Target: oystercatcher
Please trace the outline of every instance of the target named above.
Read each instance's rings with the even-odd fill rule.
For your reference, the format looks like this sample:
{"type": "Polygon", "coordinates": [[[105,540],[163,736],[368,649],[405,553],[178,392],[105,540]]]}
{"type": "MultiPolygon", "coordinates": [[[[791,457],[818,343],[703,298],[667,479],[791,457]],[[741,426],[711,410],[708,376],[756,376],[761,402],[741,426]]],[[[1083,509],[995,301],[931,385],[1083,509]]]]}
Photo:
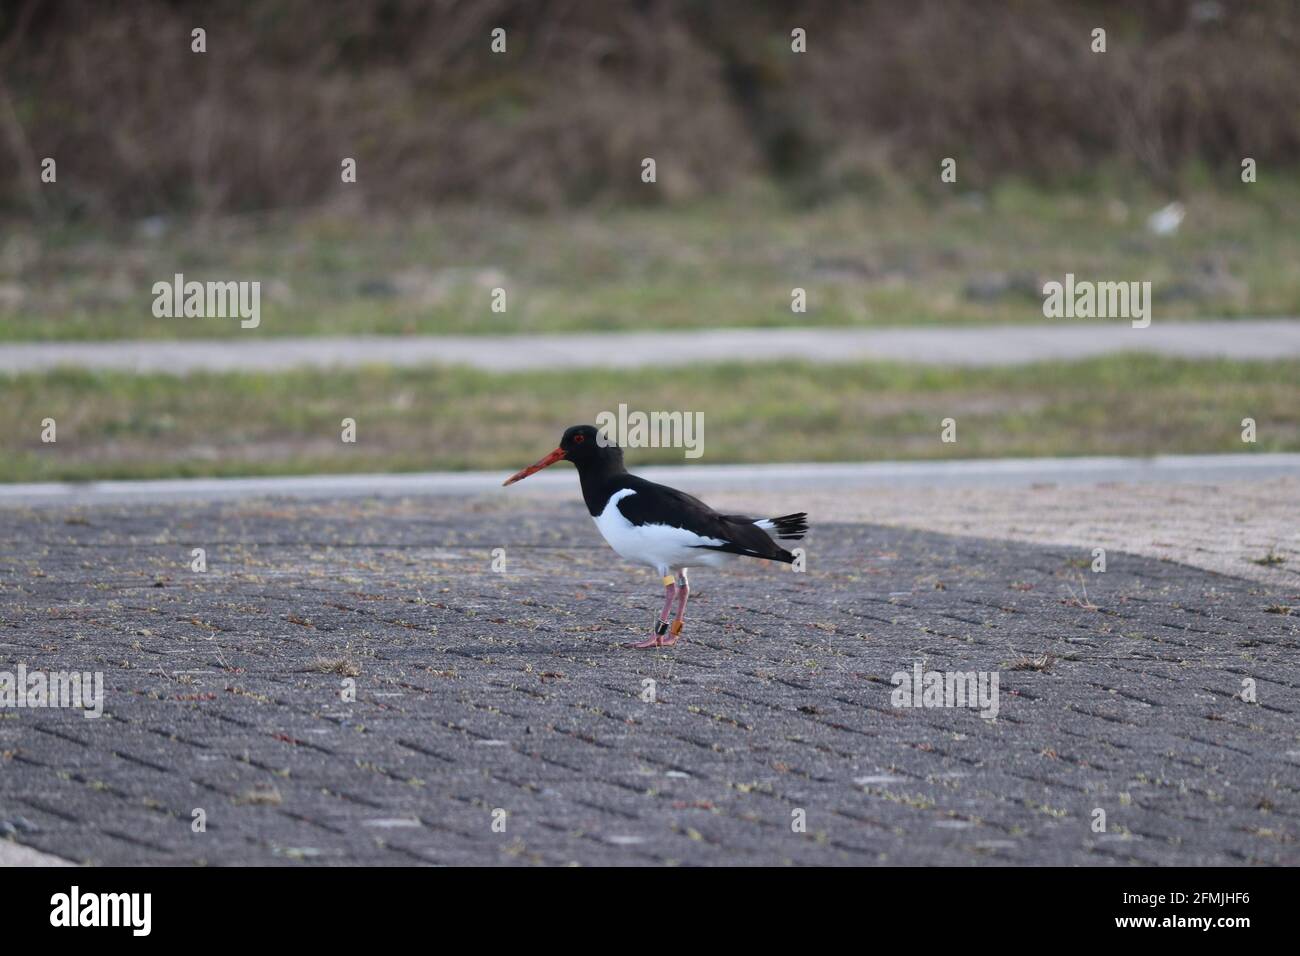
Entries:
{"type": "Polygon", "coordinates": [[[622,449],[615,444],[599,442],[595,426],[581,425],[567,428],[558,447],[536,463],[511,476],[503,484],[507,486],[564,459],[573,463],[578,471],[585,503],[603,537],[618,554],[629,560],[650,565],[661,575],[665,591],[665,603],[649,639],[624,646],[643,648],[675,645],[681,632],[689,590],[687,568],[698,565],[717,566],[740,555],[792,563],[796,557],[771,538],[769,531],[780,539],[801,539],[807,530],[806,512],[765,519],[719,514],[699,500],[680,491],[629,474],[624,466],[622,449]],[[676,598],[676,615],[670,626],[669,617],[676,598]]]}

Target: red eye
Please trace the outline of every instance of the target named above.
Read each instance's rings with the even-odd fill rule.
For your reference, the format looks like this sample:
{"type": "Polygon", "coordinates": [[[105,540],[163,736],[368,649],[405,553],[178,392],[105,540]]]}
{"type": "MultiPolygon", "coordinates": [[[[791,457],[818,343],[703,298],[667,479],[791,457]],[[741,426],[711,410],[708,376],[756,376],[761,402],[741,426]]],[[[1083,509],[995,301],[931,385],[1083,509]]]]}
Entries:
{"type": "Polygon", "coordinates": [[[574,435],[574,439],[575,444],[582,444],[585,440],[585,435],[581,434],[574,435]]]}

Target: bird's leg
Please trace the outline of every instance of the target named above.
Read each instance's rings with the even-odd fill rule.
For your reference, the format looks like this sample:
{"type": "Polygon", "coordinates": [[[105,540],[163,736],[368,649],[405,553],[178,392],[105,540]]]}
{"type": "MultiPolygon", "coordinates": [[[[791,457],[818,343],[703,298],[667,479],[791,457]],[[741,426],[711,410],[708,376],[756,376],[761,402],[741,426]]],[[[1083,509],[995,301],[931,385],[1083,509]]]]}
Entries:
{"type": "Polygon", "coordinates": [[[675,619],[670,628],[670,634],[661,641],[664,646],[671,646],[676,643],[684,625],[684,615],[689,595],[689,585],[686,568],[680,572],[677,582],[676,594],[677,600],[677,608],[675,619]]]}
{"type": "Polygon", "coordinates": [[[663,579],[665,590],[665,601],[663,609],[656,622],[654,633],[652,637],[642,642],[628,643],[627,647],[641,649],[656,647],[671,642],[663,640],[669,629],[669,619],[675,594],[675,579],[669,574],[665,573],[663,579]]]}

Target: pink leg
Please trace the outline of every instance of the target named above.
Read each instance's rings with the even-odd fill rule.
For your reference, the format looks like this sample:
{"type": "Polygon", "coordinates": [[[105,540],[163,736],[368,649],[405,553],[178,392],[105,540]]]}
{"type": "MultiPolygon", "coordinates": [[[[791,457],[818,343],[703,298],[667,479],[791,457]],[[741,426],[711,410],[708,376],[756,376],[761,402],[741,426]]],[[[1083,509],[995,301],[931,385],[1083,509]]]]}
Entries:
{"type": "Polygon", "coordinates": [[[682,569],[678,578],[676,591],[677,601],[677,610],[674,621],[670,630],[670,635],[664,638],[662,642],[662,646],[672,646],[677,642],[684,624],[684,615],[690,590],[686,570],[682,569]]]}
{"type": "Polygon", "coordinates": [[[665,575],[665,601],[663,609],[657,622],[654,635],[645,641],[625,644],[626,647],[640,649],[650,648],[672,643],[664,641],[664,637],[667,633],[669,628],[669,619],[676,591],[675,582],[671,577],[665,575]]]}

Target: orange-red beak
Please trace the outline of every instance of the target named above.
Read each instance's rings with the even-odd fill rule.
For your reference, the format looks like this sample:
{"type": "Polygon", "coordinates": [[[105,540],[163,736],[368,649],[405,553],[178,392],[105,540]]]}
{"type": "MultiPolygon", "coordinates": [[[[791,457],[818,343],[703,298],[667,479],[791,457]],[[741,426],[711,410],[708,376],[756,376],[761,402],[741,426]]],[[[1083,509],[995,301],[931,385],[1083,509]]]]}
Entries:
{"type": "Polygon", "coordinates": [[[561,448],[557,448],[536,463],[518,472],[502,483],[504,487],[531,475],[559,461],[564,459],[566,452],[561,448]]]}

